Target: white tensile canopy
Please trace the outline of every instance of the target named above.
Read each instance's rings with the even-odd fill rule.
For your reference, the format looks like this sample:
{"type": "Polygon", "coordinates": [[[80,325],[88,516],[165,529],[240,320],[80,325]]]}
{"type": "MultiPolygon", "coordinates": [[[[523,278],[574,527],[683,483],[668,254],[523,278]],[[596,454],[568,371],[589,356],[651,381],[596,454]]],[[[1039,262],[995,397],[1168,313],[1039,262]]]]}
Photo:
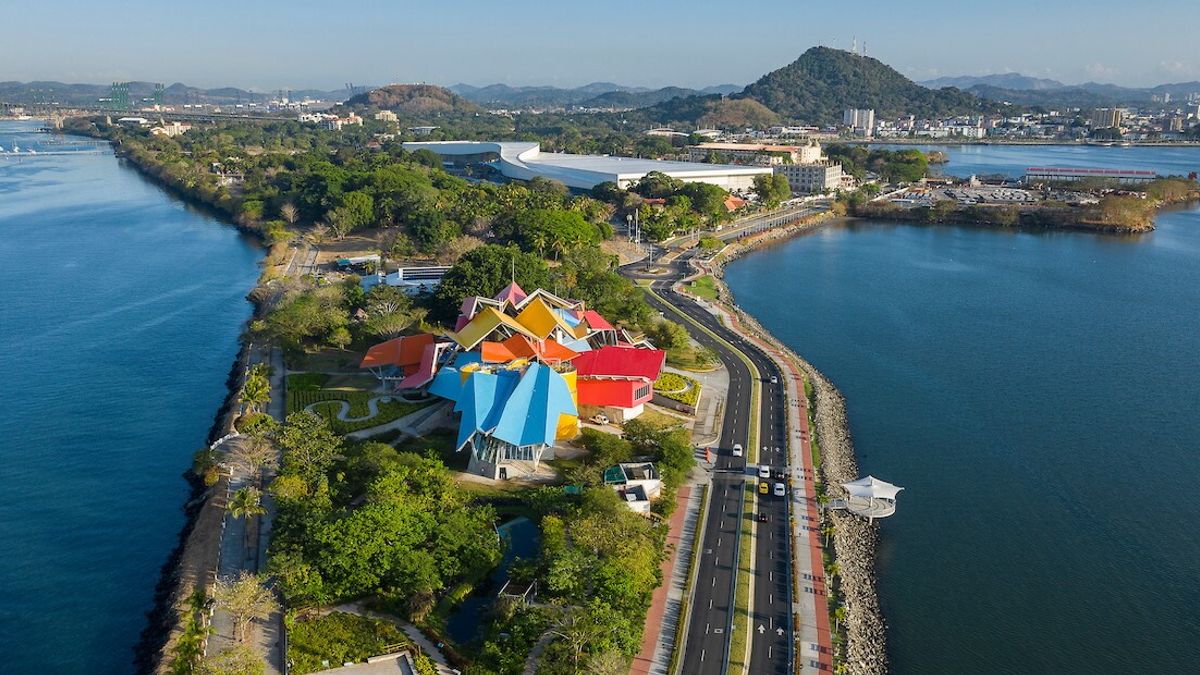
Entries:
{"type": "Polygon", "coordinates": [[[868,499],[881,499],[894,501],[898,492],[905,489],[869,475],[865,477],[842,484],[851,497],[856,497],[868,499]]]}

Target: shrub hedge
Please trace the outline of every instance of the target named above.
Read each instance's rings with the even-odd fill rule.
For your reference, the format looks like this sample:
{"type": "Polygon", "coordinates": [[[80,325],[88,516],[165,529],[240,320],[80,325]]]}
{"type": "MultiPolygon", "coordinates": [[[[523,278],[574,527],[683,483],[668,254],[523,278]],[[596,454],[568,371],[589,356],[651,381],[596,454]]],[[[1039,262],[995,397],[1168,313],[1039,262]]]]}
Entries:
{"type": "Polygon", "coordinates": [[[701,385],[697,380],[672,372],[663,372],[654,385],[655,393],[669,399],[691,406],[695,406],[699,400],[701,385]]]}

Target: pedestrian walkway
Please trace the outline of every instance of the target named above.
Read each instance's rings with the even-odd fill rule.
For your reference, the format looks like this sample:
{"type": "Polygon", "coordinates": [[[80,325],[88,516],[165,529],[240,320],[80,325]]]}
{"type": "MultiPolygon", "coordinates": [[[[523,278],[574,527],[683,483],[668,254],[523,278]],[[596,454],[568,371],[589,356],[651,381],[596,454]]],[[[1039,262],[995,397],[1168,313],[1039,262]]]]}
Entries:
{"type": "Polygon", "coordinates": [[[522,675],[536,675],[537,667],[537,663],[544,651],[553,639],[557,636],[550,632],[547,632],[542,634],[530,651],[524,663],[522,675]]]}
{"type": "Polygon", "coordinates": [[[724,409],[729,383],[728,371],[721,366],[712,371],[704,373],[667,368],[668,371],[679,373],[699,381],[702,387],[701,394],[696,410],[692,433],[692,444],[703,447],[714,446],[719,443],[724,409]]]}
{"type": "MultiPolygon", "coordinates": [[[[257,527],[243,519],[235,518],[226,510],[223,517],[220,548],[216,569],[218,579],[234,579],[243,571],[258,573],[265,569],[267,545],[275,512],[275,504],[269,494],[264,494],[262,504],[267,512],[258,518],[257,527]],[[252,527],[247,539],[247,526],[252,527]]],[[[265,675],[273,675],[284,672],[285,650],[283,619],[282,612],[275,612],[264,621],[254,621],[246,630],[246,642],[265,658],[265,675]]],[[[282,422],[286,409],[285,371],[280,350],[255,349],[250,351],[249,364],[268,363],[271,367],[271,398],[267,405],[267,412],[282,422]]],[[[218,607],[214,610],[211,620],[212,633],[208,640],[206,653],[212,655],[227,650],[237,643],[233,622],[228,613],[218,607]]],[[[223,496],[216,497],[219,507],[224,508],[237,490],[255,484],[256,480],[241,467],[231,467],[223,496]]],[[[227,453],[246,440],[234,434],[217,448],[227,453]]]]}
{"type": "Polygon", "coordinates": [[[661,566],[664,583],[655,589],[646,620],[641,651],[633,658],[630,675],[668,675],[672,654],[677,647],[675,640],[685,598],[689,592],[688,579],[693,560],[692,551],[699,522],[700,508],[705,490],[697,485],[687,485],[680,488],[677,494],[676,508],[670,520],[667,542],[671,547],[671,553],[661,566]]]}

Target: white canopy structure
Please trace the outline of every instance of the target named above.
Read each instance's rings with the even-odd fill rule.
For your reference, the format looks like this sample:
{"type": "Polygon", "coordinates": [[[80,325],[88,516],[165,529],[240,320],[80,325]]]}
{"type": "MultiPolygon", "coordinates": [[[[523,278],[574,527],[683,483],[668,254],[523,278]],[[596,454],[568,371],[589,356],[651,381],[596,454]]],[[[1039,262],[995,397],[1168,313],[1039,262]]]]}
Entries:
{"type": "Polygon", "coordinates": [[[868,475],[866,477],[842,484],[849,496],[844,503],[844,508],[853,513],[873,519],[890,516],[895,512],[895,500],[897,495],[903,488],[868,475]]]}

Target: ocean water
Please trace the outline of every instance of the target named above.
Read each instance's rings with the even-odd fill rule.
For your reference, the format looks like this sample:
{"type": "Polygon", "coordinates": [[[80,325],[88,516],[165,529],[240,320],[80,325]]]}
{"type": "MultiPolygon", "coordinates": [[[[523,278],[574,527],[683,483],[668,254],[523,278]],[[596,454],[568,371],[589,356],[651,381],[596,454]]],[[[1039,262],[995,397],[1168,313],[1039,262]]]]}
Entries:
{"type": "Polygon", "coordinates": [[[1186,176],[1191,172],[1200,172],[1200,147],[1141,146],[1027,145],[921,145],[875,144],[871,147],[894,149],[916,148],[925,151],[941,151],[949,156],[949,163],[934,166],[934,171],[963,178],[973,175],[991,175],[1000,174],[1013,178],[1021,178],[1028,167],[1103,168],[1154,171],[1162,175],[1186,176]]]}
{"type": "Polygon", "coordinates": [[[35,134],[40,122],[0,122],[0,147],[39,148],[39,156],[0,154],[0,355],[6,387],[0,417],[0,671],[14,673],[132,672],[133,648],[145,623],[161,566],[176,543],[188,488],[183,478],[193,451],[201,446],[225,393],[225,380],[237,351],[237,337],[251,310],[244,297],[255,281],[261,252],[253,242],[210,217],[185,206],[94,145],[35,134]]]}
{"type": "MultiPolygon", "coordinates": [[[[755,253],[728,266],[727,279],[738,301],[773,333],[829,375],[844,393],[862,470],[903,486],[895,516],[883,522],[878,565],[881,601],[889,626],[889,650],[896,673],[1195,673],[1200,661],[1200,503],[1194,495],[1200,460],[1200,208],[1163,213],[1156,232],[1135,237],[1056,232],[1024,233],[869,222],[832,226],[755,253]]],[[[1071,148],[1071,163],[1087,166],[1200,167],[1200,150],[1071,148]]],[[[1061,164],[1062,149],[989,147],[952,154],[946,171],[986,172],[1024,165],[1061,164]]]]}

